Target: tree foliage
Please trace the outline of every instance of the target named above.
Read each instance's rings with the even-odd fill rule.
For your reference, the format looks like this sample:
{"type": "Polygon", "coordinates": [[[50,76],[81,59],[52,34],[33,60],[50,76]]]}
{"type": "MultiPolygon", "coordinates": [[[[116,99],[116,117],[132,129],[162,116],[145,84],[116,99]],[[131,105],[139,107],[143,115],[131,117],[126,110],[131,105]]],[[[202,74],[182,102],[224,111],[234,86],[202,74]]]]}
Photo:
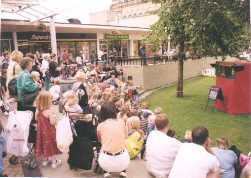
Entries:
{"type": "MultiPolygon", "coordinates": [[[[239,53],[246,47],[248,47],[250,41],[249,22],[249,0],[174,0],[151,0],[155,3],[160,3],[160,7],[156,12],[159,17],[159,20],[151,26],[151,31],[148,36],[147,40],[153,44],[154,49],[158,50],[162,44],[166,42],[168,38],[168,34],[170,34],[172,45],[178,47],[181,43],[185,43],[185,49],[190,49],[195,56],[224,56],[229,55],[238,57],[239,53]]],[[[184,51],[179,51],[180,55],[183,55],[184,51]]]]}
{"type": "Polygon", "coordinates": [[[147,40],[153,44],[153,49],[158,50],[162,45],[162,44],[168,41],[168,36],[170,35],[171,42],[178,50],[178,74],[177,97],[183,97],[183,62],[185,58],[185,51],[190,50],[193,55],[202,57],[205,56],[222,56],[224,61],[226,55],[239,57],[240,52],[244,51],[244,48],[249,46],[250,41],[249,22],[249,0],[142,0],[145,1],[151,1],[154,3],[160,3],[160,8],[154,12],[160,17],[157,22],[151,26],[151,30],[148,36],[147,40]]]}

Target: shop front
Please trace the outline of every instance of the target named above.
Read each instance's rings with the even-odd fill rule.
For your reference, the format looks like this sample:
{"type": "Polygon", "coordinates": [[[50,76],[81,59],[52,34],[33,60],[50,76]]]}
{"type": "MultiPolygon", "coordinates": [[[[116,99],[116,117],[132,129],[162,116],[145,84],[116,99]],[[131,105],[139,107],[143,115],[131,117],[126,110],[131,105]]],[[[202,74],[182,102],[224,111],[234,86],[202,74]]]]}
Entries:
{"type": "MultiPolygon", "coordinates": [[[[144,40],[149,29],[143,28],[121,26],[103,25],[81,24],[59,23],[55,23],[56,33],[56,37],[55,37],[57,44],[57,52],[59,57],[65,49],[73,60],[78,56],[84,56],[88,61],[94,52],[99,54],[101,50],[108,56],[114,55],[124,57],[138,56],[138,50],[143,39],[144,40]]],[[[51,42],[51,36],[49,31],[50,27],[50,23],[46,22],[41,22],[45,28],[38,28],[38,26],[27,21],[11,20],[4,19],[1,23],[2,30],[1,35],[1,50],[5,49],[6,50],[13,51],[14,47],[24,53],[24,54],[29,52],[34,53],[38,51],[41,53],[49,53],[52,51],[51,42]]]]}
{"type": "MultiPolygon", "coordinates": [[[[92,52],[96,53],[96,40],[96,34],[94,33],[58,33],[56,34],[57,42],[57,50],[59,57],[65,50],[69,55],[69,56],[73,61],[78,56],[85,56],[86,60],[89,60],[90,56],[92,52]]],[[[51,52],[51,48],[50,33],[48,32],[17,32],[17,37],[18,49],[24,53],[24,54],[29,52],[34,53],[38,51],[41,53],[49,53],[51,52]]]]}
{"type": "Polygon", "coordinates": [[[3,32],[2,31],[0,40],[1,44],[1,48],[0,49],[1,53],[5,51],[12,51],[14,48],[12,34],[11,32],[3,32]]]}
{"type": "Polygon", "coordinates": [[[100,47],[98,48],[101,50],[109,56],[113,56],[126,57],[130,56],[130,45],[129,36],[128,34],[124,35],[105,34],[104,34],[103,37],[103,39],[100,39],[99,42],[100,47]]]}

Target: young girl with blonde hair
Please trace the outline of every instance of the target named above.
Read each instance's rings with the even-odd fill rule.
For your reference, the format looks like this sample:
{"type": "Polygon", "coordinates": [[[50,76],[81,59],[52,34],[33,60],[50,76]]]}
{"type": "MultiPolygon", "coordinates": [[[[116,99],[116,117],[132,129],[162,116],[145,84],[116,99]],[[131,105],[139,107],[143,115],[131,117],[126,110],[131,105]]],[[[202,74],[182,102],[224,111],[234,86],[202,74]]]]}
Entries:
{"type": "Polygon", "coordinates": [[[31,74],[31,76],[34,81],[35,82],[39,82],[40,78],[40,76],[39,72],[35,71],[32,71],[31,74]]]}
{"type": "Polygon", "coordinates": [[[126,145],[131,159],[135,158],[141,151],[143,147],[144,139],[144,133],[140,128],[140,121],[139,117],[135,116],[131,116],[133,117],[128,118],[126,125],[127,125],[128,133],[128,137],[126,141],[126,145]]]}
{"type": "Polygon", "coordinates": [[[64,107],[67,112],[76,113],[82,113],[83,111],[79,104],[78,105],[79,101],[78,98],[73,90],[68,90],[70,91],[66,91],[63,95],[64,100],[65,102],[64,107]]]}
{"type": "Polygon", "coordinates": [[[35,105],[37,109],[36,112],[37,128],[36,145],[36,156],[38,157],[42,157],[43,159],[43,166],[47,166],[50,162],[52,168],[56,168],[61,165],[61,160],[56,159],[55,155],[59,154],[60,152],[57,147],[56,138],[56,130],[55,125],[57,124],[58,116],[52,108],[51,109],[52,103],[52,97],[50,93],[46,91],[42,91],[38,96],[35,101],[34,105],[35,105]]]}

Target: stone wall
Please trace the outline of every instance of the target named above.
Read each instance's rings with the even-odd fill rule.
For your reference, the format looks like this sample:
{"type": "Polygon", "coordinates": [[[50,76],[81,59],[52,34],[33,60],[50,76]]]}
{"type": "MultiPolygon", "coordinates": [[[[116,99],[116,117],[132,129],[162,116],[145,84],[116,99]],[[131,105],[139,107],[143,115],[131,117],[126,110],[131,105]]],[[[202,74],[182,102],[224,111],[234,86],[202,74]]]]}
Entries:
{"type": "Polygon", "coordinates": [[[127,81],[128,77],[132,77],[132,81],[134,85],[139,86],[143,88],[144,83],[143,78],[143,68],[145,68],[140,66],[140,65],[137,65],[133,66],[124,66],[122,67],[123,69],[124,76],[127,81]]]}
{"type": "MultiPolygon", "coordinates": [[[[150,90],[156,88],[162,87],[166,85],[177,81],[178,67],[178,62],[168,62],[164,64],[149,65],[145,66],[124,66],[123,68],[126,79],[129,77],[127,76],[132,76],[132,81],[134,85],[142,87],[145,90],[150,90]]],[[[215,62],[217,61],[213,58],[206,58],[208,59],[198,60],[186,60],[184,63],[184,79],[194,78],[192,77],[200,76],[203,69],[210,68],[211,68],[210,64],[215,62]]]]}

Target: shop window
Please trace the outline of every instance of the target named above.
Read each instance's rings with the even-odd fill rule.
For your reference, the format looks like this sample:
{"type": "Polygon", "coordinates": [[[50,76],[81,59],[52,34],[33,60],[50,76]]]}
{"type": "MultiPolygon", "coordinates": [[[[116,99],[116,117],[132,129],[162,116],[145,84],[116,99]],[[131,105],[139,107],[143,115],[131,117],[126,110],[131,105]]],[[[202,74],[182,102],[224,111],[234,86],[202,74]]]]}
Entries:
{"type": "Polygon", "coordinates": [[[138,40],[134,40],[133,43],[133,56],[138,57],[139,56],[138,52],[140,45],[139,47],[140,41],[138,40]]]}
{"type": "Polygon", "coordinates": [[[8,39],[2,39],[0,40],[1,42],[1,52],[8,51],[12,51],[13,49],[13,45],[11,44],[13,44],[12,40],[8,39]]]}

